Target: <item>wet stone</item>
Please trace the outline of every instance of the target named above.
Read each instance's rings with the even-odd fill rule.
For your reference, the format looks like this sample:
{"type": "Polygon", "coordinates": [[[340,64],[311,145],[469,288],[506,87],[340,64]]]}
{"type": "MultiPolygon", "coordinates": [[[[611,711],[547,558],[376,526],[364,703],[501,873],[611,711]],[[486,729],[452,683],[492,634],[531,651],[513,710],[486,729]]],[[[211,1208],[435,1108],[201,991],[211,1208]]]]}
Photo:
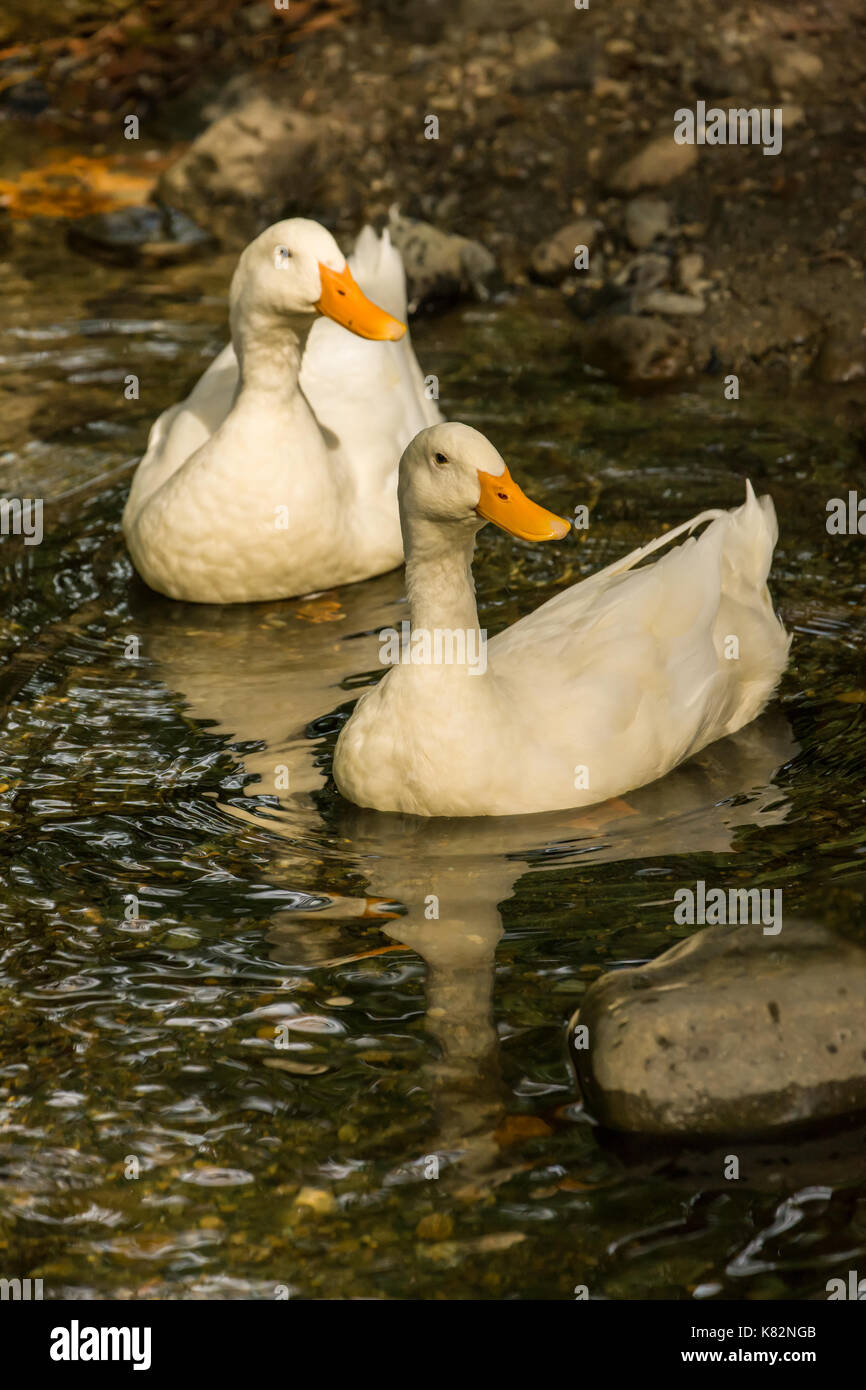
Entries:
{"type": "Polygon", "coordinates": [[[39,115],[51,105],[51,94],[43,82],[36,77],[26,77],[19,81],[10,83],[4,89],[0,89],[0,102],[11,115],[30,117],[39,115]]]}
{"type": "Polygon", "coordinates": [[[613,380],[626,383],[671,381],[685,373],[689,361],[686,344],[671,326],[659,319],[630,314],[608,314],[594,322],[587,330],[582,343],[583,358],[587,364],[601,370],[613,380]]]}
{"type": "Polygon", "coordinates": [[[703,313],[705,306],[704,300],[699,296],[676,293],[659,289],[655,289],[647,294],[641,306],[642,311],[663,314],[672,316],[691,315],[703,313]]]}
{"type": "Polygon", "coordinates": [[[531,256],[531,268],[536,277],[544,281],[554,283],[567,275],[575,268],[574,263],[577,248],[581,246],[591,248],[596,237],[599,225],[594,219],[580,218],[562,227],[550,237],[543,240],[533,250],[531,256]]]}
{"type": "Polygon", "coordinates": [[[401,253],[407,278],[410,312],[427,302],[447,302],[465,298],[486,299],[487,283],[495,270],[496,263],[491,253],[482,245],[465,237],[445,232],[427,223],[402,216],[396,208],[392,208],[389,217],[389,229],[392,241],[401,253]]]}
{"type": "Polygon", "coordinates": [[[855,331],[846,332],[843,328],[831,328],[826,335],[818,353],[812,372],[818,380],[826,384],[842,384],[866,377],[866,341],[860,333],[855,331]]]}
{"type": "Polygon", "coordinates": [[[596,53],[590,44],[577,50],[551,54],[527,65],[518,72],[511,85],[514,92],[519,95],[534,95],[563,90],[588,90],[592,87],[595,70],[596,53]]]}
{"type": "Polygon", "coordinates": [[[778,936],[765,935],[760,926],[706,927],[646,966],[608,973],[591,986],[570,1028],[570,1051],[587,1109],[604,1125],[613,1129],[659,1135],[762,1134],[820,1119],[838,1118],[866,1109],[866,950],[813,923],[787,920],[778,936]]]}
{"type": "Polygon", "coordinates": [[[789,91],[817,81],[823,72],[823,63],[819,56],[802,47],[781,43],[771,50],[771,74],[773,82],[780,91],[789,91]]]}
{"type": "Polygon", "coordinates": [[[609,187],[615,192],[630,193],[645,188],[666,186],[686,173],[696,164],[697,150],[693,144],[677,144],[672,136],[663,135],[651,141],[633,157],[615,169],[608,178],[609,187]]]}
{"type": "Polygon", "coordinates": [[[632,199],[625,208],[625,231],[630,244],[637,250],[645,250],[659,237],[666,236],[671,228],[671,207],[665,200],[649,196],[643,196],[632,199]]]}
{"type": "Polygon", "coordinates": [[[212,249],[216,244],[213,236],[200,228],[184,213],[172,208],[143,206],[126,208],[113,212],[84,217],[70,224],[67,236],[72,248],[88,255],[95,255],[107,260],[129,264],[146,262],[165,264],[189,260],[212,249]]]}
{"type": "Polygon", "coordinates": [[[241,244],[281,217],[308,214],[317,180],[317,152],[325,133],[325,122],[265,93],[256,93],[211,123],[162,177],[159,195],[168,203],[205,222],[227,244],[241,244]]]}

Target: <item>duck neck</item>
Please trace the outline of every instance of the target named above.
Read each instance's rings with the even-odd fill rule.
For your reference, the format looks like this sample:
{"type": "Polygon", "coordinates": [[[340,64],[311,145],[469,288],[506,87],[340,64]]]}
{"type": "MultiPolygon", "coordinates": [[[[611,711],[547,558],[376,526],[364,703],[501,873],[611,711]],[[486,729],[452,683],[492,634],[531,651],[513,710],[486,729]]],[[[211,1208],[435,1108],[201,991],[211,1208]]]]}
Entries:
{"type": "Polygon", "coordinates": [[[231,322],[232,338],[240,373],[238,395],[250,396],[267,395],[271,400],[280,399],[289,402],[300,395],[299,380],[301,361],[309,333],[315,321],[315,315],[278,316],[259,310],[243,310],[239,308],[232,312],[231,322]]]}
{"type": "Polygon", "coordinates": [[[479,630],[472,565],[477,527],[473,524],[442,523],[423,518],[407,518],[404,513],[402,520],[406,558],[406,583],[412,630],[432,633],[444,630],[460,631],[476,640],[479,630]]]}

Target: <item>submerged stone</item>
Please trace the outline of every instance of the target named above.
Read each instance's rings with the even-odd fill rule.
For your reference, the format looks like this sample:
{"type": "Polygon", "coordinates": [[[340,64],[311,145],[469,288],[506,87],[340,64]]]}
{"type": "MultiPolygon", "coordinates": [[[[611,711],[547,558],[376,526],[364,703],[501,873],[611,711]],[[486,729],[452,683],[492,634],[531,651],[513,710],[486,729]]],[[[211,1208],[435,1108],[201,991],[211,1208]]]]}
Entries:
{"type": "Polygon", "coordinates": [[[608,973],[592,984],[570,1028],[570,1051],[587,1109],[600,1123],[613,1129],[660,1135],[758,1134],[819,1119],[836,1118],[866,1109],[866,950],[813,923],[786,921],[779,936],[766,936],[756,925],[705,928],[647,965],[608,973]]]}
{"type": "Polygon", "coordinates": [[[672,327],[659,319],[633,314],[606,314],[597,320],[587,329],[581,345],[584,360],[590,365],[603,371],[614,380],[627,383],[646,382],[662,382],[676,379],[685,373],[688,363],[688,351],[685,343],[672,327]]]}
{"type": "Polygon", "coordinates": [[[165,264],[188,260],[213,249],[216,243],[213,236],[199,227],[184,213],[174,208],[162,206],[138,206],[84,217],[71,223],[68,230],[68,240],[73,249],[108,260],[127,264],[144,263],[165,264]]]}
{"type": "Polygon", "coordinates": [[[551,236],[538,243],[531,253],[531,266],[534,273],[541,280],[554,283],[578,268],[575,262],[580,259],[577,255],[578,249],[584,245],[588,251],[593,245],[600,225],[597,220],[590,218],[580,218],[568,223],[551,236]]]}

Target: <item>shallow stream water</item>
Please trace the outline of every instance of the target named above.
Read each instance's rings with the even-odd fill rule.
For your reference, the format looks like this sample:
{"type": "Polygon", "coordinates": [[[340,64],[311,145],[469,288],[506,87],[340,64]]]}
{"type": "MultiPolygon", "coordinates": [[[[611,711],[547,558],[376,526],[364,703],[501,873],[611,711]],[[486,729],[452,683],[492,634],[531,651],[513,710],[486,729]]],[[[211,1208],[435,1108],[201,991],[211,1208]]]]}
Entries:
{"type": "Polygon", "coordinates": [[[703,508],[740,502],[746,476],[775,499],[781,532],[771,585],[794,642],[792,665],[771,711],[756,725],[618,807],[508,820],[449,822],[365,814],[341,800],[328,776],[333,743],[358,691],[379,674],[376,631],[406,615],[400,572],[312,599],[225,609],[169,604],[134,577],[118,529],[125,492],[152,418],[190,386],[223,341],[228,260],[152,272],[92,265],[48,240],[0,269],[5,325],[0,333],[3,492],[45,499],[45,541],[2,540],[0,1096],[0,1237],[4,1274],[43,1278],[47,1298],[267,1297],[571,1298],[577,1284],[602,1298],[811,1297],[866,1256],[866,1198],[861,1139],[828,1137],[820,1154],[796,1138],[757,1153],[738,1184],[725,1182],[716,1150],[620,1145],[599,1132],[581,1110],[566,1054],[565,1023],[600,970],[653,958],[692,929],[673,925],[673,888],[699,880],[784,889],[785,913],[816,917],[863,941],[865,721],[863,538],[827,536],[825,503],[862,483],[864,447],[856,388],[758,395],[744,381],[740,402],[724,401],[721,377],[690,391],[634,396],[580,373],[569,312],[552,295],[548,311],[512,303],[465,308],[414,326],[417,355],[440,380],[443,410],[489,432],[527,492],[558,512],[591,505],[591,526],[560,546],[526,546],[486,527],[475,565],[481,622],[493,633],[564,586],[703,508]],[[139,376],[140,399],[123,398],[127,374],[139,376]]]}

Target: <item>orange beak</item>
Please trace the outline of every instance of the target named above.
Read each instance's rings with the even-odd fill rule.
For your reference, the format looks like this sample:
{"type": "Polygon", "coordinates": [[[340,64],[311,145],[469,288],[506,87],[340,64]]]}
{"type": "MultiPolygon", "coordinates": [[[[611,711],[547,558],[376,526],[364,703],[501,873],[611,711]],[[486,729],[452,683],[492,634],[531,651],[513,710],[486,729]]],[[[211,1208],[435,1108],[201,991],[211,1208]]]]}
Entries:
{"type": "Polygon", "coordinates": [[[347,265],[342,272],[335,271],[320,263],[321,297],[315,306],[318,311],[355,334],[366,339],[395,341],[400,339],[406,331],[406,326],[377,306],[364,295],[353,278],[347,265]]]}
{"type": "Polygon", "coordinates": [[[564,538],[572,528],[570,522],[542,508],[527,497],[505,469],[499,476],[478,471],[481,488],[481,495],[475,511],[485,520],[492,522],[513,536],[528,541],[539,541],[564,538]]]}

